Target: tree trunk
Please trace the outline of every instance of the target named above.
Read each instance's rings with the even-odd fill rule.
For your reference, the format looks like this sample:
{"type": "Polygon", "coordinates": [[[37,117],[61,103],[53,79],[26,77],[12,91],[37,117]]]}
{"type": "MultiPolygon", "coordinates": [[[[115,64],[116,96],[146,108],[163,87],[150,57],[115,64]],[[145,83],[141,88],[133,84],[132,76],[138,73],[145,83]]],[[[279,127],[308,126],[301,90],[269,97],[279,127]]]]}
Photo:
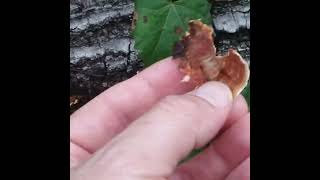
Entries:
{"type": "MultiPolygon", "coordinates": [[[[130,36],[132,19],[134,7],[133,0],[71,0],[70,5],[70,94],[73,98],[74,105],[71,106],[71,113],[106,89],[118,83],[131,77],[143,68],[143,64],[137,55],[137,53],[134,49],[134,41],[130,36]]],[[[250,37],[249,33],[250,27],[250,0],[219,0],[213,1],[212,15],[216,37],[217,52],[224,53],[231,47],[237,49],[246,60],[250,61],[250,37]]]]}

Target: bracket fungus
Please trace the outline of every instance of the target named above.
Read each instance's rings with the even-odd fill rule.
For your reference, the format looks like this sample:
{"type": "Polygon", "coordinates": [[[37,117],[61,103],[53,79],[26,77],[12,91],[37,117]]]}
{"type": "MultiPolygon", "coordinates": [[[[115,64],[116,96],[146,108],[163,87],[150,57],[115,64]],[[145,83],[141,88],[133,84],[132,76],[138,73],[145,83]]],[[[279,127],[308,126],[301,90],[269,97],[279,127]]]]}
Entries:
{"type": "Polygon", "coordinates": [[[230,49],[226,55],[221,56],[216,54],[216,48],[214,44],[213,29],[199,20],[193,20],[189,22],[189,32],[187,32],[180,41],[176,42],[173,52],[173,59],[181,59],[179,67],[180,71],[184,73],[185,77],[181,80],[184,82],[189,82],[194,83],[197,87],[208,81],[219,81],[226,84],[231,90],[234,97],[240,94],[242,90],[246,87],[250,73],[248,64],[235,49],[230,49]]]}

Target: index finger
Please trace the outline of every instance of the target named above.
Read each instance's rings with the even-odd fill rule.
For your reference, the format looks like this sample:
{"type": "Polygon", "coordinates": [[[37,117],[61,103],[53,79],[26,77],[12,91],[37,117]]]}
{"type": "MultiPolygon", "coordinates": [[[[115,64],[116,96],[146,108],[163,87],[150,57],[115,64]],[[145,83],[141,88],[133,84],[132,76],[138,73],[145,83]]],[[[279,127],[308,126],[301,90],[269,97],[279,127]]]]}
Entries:
{"type": "Polygon", "coordinates": [[[172,94],[182,94],[192,90],[192,85],[185,83],[179,83],[184,75],[177,69],[178,63],[170,58],[168,58],[155,64],[128,80],[114,86],[99,95],[73,114],[70,116],[70,138],[72,143],[77,145],[88,151],[89,153],[93,153],[126,127],[135,119],[141,115],[160,99],[165,96],[172,94]]]}

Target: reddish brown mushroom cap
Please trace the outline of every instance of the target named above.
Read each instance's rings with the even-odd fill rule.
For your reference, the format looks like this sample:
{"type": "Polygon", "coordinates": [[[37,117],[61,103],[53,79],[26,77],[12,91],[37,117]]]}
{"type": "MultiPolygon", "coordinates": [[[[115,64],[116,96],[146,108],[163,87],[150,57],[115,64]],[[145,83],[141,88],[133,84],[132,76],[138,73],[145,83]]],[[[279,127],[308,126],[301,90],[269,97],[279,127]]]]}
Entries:
{"type": "Polygon", "coordinates": [[[241,92],[245,87],[249,78],[249,67],[247,62],[243,59],[239,53],[232,49],[224,56],[216,56],[216,49],[213,42],[214,40],[212,36],[213,30],[212,28],[204,24],[199,20],[194,20],[189,22],[189,29],[190,33],[186,33],[186,35],[181,40],[176,43],[173,56],[176,60],[178,57],[181,61],[179,68],[186,76],[183,81],[190,81],[198,86],[208,81],[219,81],[224,83],[229,86],[232,91],[234,97],[241,93],[241,92]]]}

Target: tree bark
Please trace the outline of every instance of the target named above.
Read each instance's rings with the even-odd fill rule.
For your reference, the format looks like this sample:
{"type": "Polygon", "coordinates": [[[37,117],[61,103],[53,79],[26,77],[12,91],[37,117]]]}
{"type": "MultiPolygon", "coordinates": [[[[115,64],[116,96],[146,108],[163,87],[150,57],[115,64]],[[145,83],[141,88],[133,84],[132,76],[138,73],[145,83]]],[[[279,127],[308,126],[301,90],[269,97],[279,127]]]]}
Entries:
{"type": "MultiPolygon", "coordinates": [[[[143,64],[138,57],[134,48],[134,42],[130,35],[134,5],[133,0],[70,0],[70,86],[70,96],[80,96],[78,97],[73,97],[73,105],[71,106],[70,114],[87,102],[106,89],[118,83],[131,77],[143,68],[143,64]]],[[[246,60],[250,61],[250,0],[217,0],[212,2],[213,7],[211,12],[216,36],[215,42],[219,53],[224,53],[231,47],[237,49],[246,60]]]]}

